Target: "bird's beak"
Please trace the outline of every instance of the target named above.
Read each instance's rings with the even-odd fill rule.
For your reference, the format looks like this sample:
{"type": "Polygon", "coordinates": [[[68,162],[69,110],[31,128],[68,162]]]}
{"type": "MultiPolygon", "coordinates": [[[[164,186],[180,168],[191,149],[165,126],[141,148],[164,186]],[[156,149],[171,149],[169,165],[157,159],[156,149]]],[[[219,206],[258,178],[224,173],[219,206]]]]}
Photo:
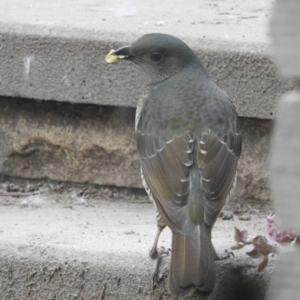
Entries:
{"type": "Polygon", "coordinates": [[[131,59],[132,57],[129,52],[130,46],[129,44],[128,46],[124,46],[116,50],[112,50],[106,55],[105,60],[108,63],[113,63],[117,62],[118,59],[131,59]]]}
{"type": "Polygon", "coordinates": [[[124,46],[118,49],[113,51],[111,54],[112,55],[117,56],[119,60],[120,59],[128,59],[130,58],[130,54],[129,51],[130,45],[126,45],[128,46],[124,46]]]}

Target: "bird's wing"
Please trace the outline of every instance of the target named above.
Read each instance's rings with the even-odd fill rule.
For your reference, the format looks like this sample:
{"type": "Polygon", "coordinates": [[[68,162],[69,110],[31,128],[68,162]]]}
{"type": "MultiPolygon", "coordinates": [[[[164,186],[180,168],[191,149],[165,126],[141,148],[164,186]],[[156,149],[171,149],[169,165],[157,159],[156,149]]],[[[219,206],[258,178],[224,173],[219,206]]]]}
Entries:
{"type": "Polygon", "coordinates": [[[141,120],[142,126],[137,126],[136,132],[137,146],[141,161],[142,167],[142,171],[146,185],[150,191],[158,209],[170,228],[176,232],[182,232],[189,233],[194,227],[187,215],[186,206],[188,202],[190,186],[190,167],[193,163],[193,153],[194,137],[187,131],[182,134],[174,134],[169,128],[159,129],[155,126],[148,125],[145,120],[141,120]]]}
{"type": "Polygon", "coordinates": [[[204,219],[207,225],[212,226],[227,200],[229,194],[234,185],[238,160],[241,152],[241,136],[238,128],[233,133],[232,128],[223,133],[222,135],[214,133],[212,130],[208,130],[197,138],[197,164],[199,168],[201,177],[201,188],[205,195],[204,206],[204,219]]]}
{"type": "MultiPolygon", "coordinates": [[[[226,201],[227,196],[232,188],[235,177],[238,159],[241,149],[241,141],[236,113],[233,105],[227,105],[229,111],[227,115],[230,121],[218,128],[211,123],[211,117],[207,122],[201,114],[201,108],[194,108],[199,112],[199,120],[195,121],[198,129],[189,130],[190,126],[186,126],[187,118],[182,115],[183,108],[181,104],[168,106],[168,111],[163,114],[166,122],[162,123],[162,117],[155,119],[155,116],[160,112],[156,111],[151,115],[151,107],[143,109],[143,112],[139,111],[136,129],[137,148],[141,159],[142,171],[146,185],[149,189],[162,216],[172,230],[179,233],[188,234],[193,230],[195,225],[201,223],[204,217],[207,225],[212,226],[226,201]]],[[[224,97],[224,94],[215,94],[215,97],[224,97]]]]}

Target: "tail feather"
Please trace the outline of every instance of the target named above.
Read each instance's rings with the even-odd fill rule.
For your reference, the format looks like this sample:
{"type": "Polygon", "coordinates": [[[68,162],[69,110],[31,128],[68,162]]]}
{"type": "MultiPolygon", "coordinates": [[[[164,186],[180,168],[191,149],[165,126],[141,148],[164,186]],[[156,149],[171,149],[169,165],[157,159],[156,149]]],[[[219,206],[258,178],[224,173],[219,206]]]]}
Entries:
{"type": "Polygon", "coordinates": [[[200,285],[196,286],[199,290],[207,292],[212,291],[214,287],[216,278],[215,269],[214,265],[215,251],[211,241],[211,229],[204,224],[201,228],[200,241],[201,249],[200,254],[199,281],[200,285]]]}
{"type": "Polygon", "coordinates": [[[199,227],[196,227],[191,235],[185,236],[173,232],[172,241],[171,262],[169,276],[169,287],[172,294],[180,297],[184,297],[192,294],[197,289],[204,292],[208,292],[212,290],[215,283],[214,252],[211,240],[209,228],[201,228],[201,234],[199,227]]]}

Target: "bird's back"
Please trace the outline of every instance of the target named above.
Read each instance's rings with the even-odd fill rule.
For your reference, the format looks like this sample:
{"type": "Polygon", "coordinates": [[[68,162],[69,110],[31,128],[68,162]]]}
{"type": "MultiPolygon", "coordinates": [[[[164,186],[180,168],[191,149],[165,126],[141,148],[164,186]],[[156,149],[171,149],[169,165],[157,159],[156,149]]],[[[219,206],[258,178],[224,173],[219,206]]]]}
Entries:
{"type": "Polygon", "coordinates": [[[141,108],[144,120],[139,125],[140,128],[150,126],[157,127],[158,130],[168,128],[177,134],[188,130],[198,135],[207,130],[212,130],[219,135],[225,134],[229,127],[234,133],[239,131],[237,116],[235,109],[228,95],[221,89],[208,77],[202,77],[200,73],[186,71],[175,75],[160,83],[148,86],[147,93],[143,96],[147,98],[144,100],[141,108]]]}

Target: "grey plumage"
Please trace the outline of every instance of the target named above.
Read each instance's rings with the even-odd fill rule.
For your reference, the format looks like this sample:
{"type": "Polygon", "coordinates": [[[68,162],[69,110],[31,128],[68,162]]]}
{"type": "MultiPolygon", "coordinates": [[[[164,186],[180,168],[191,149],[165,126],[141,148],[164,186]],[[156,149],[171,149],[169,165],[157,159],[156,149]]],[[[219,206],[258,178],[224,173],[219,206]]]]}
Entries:
{"type": "Polygon", "coordinates": [[[145,185],[154,200],[160,215],[173,232],[169,286],[172,294],[176,296],[186,296],[196,290],[207,292],[212,290],[215,282],[214,251],[211,241],[211,230],[234,185],[238,160],[241,152],[241,138],[237,114],[229,97],[210,78],[198,58],[186,44],[174,37],[162,34],[149,34],[142,37],[130,46],[123,47],[113,52],[114,55],[130,60],[140,66],[150,77],[150,82],[138,104],[136,116],[136,135],[137,147],[141,162],[141,167],[145,185]]]}

